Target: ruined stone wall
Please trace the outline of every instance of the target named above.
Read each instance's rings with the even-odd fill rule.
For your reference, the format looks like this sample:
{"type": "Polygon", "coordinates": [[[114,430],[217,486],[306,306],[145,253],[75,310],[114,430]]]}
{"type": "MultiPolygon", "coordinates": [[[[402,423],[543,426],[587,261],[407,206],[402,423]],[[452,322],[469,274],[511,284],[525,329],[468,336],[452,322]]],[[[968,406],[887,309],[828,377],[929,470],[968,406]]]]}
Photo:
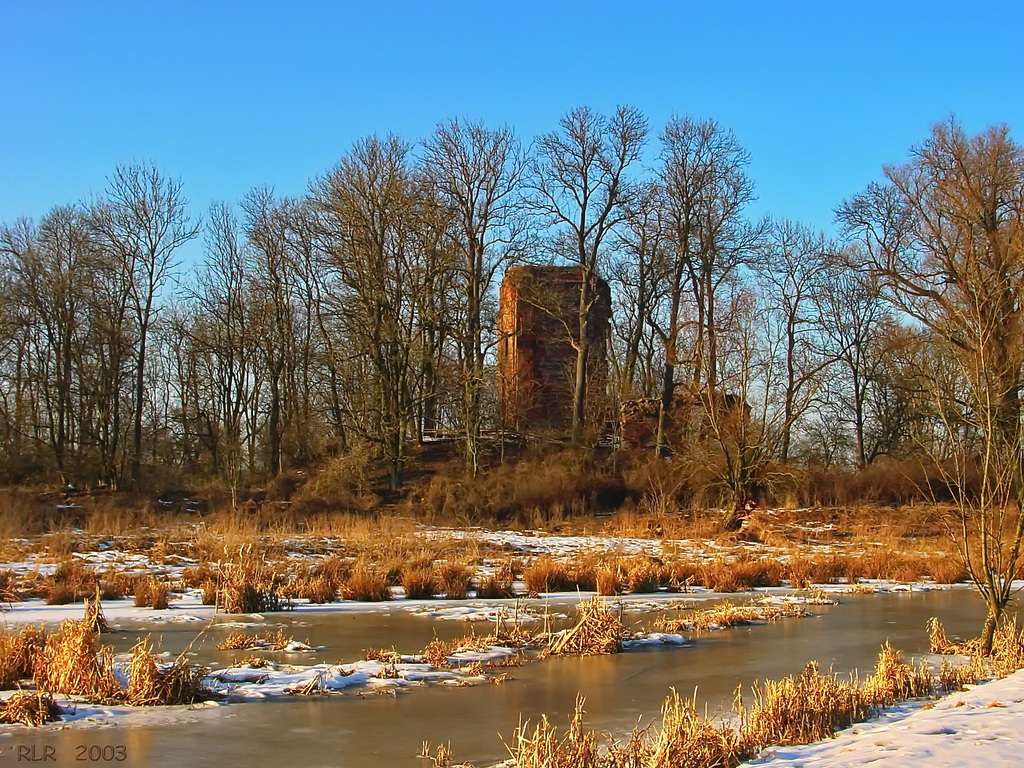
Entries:
{"type": "MultiPolygon", "coordinates": [[[[499,415],[505,427],[521,431],[549,430],[558,433],[566,433],[571,429],[573,393],[577,353],[570,340],[579,336],[579,310],[581,274],[580,268],[520,265],[508,269],[500,288],[498,366],[499,415]]],[[[588,337],[591,343],[588,371],[586,411],[588,424],[603,423],[607,416],[607,347],[611,314],[610,290],[606,282],[593,275],[590,281],[590,294],[594,299],[588,316],[588,337]]]]}

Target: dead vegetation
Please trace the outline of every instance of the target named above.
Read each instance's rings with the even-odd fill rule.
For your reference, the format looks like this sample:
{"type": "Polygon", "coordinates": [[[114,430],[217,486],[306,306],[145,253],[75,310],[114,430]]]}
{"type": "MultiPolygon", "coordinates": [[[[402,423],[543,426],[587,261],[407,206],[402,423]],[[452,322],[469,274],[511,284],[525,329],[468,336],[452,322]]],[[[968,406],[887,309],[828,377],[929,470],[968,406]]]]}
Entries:
{"type": "Polygon", "coordinates": [[[241,547],[233,561],[220,563],[218,572],[216,602],[218,608],[229,614],[243,614],[279,611],[288,606],[287,602],[280,592],[284,578],[274,572],[251,544],[241,547]]]}
{"type": "Polygon", "coordinates": [[[682,617],[663,616],[658,618],[654,625],[657,630],[672,633],[679,633],[689,631],[710,631],[759,622],[770,622],[786,618],[801,618],[808,615],[806,610],[798,604],[790,602],[737,605],[727,601],[711,608],[698,610],[688,609],[682,617]]]}
{"type": "Polygon", "coordinates": [[[201,682],[206,673],[205,669],[187,664],[181,656],[168,664],[159,666],[147,640],[142,640],[132,648],[128,677],[128,684],[123,696],[125,703],[136,706],[152,706],[190,704],[209,698],[201,682]]]}
{"type": "Polygon", "coordinates": [[[279,630],[274,634],[265,636],[257,635],[250,635],[243,632],[238,632],[230,634],[216,646],[218,650],[245,650],[256,649],[274,651],[280,651],[285,649],[293,643],[293,638],[284,635],[283,630],[279,630]]]}
{"type": "Polygon", "coordinates": [[[621,651],[625,630],[620,619],[609,609],[605,601],[598,596],[581,602],[577,605],[577,622],[573,627],[553,636],[545,649],[547,654],[557,656],[564,655],[581,656],[617,653],[621,651]]]}
{"type": "Polygon", "coordinates": [[[61,721],[61,711],[49,694],[39,692],[17,691],[5,700],[0,701],[0,724],[20,724],[32,727],[37,727],[52,722],[61,721]]]}
{"type": "Polygon", "coordinates": [[[128,684],[123,684],[115,667],[113,651],[99,644],[99,633],[96,629],[96,616],[103,613],[93,608],[92,613],[81,620],[65,620],[51,634],[30,624],[17,634],[6,632],[0,636],[0,685],[8,689],[30,680],[36,692],[20,692],[6,701],[0,711],[0,722],[18,722],[35,725],[51,721],[58,712],[51,697],[56,694],[81,698],[87,701],[106,704],[121,703],[139,706],[187,704],[210,697],[202,684],[206,669],[187,664],[182,656],[169,663],[160,663],[145,639],[132,649],[124,674],[128,684]]]}
{"type": "MultiPolygon", "coordinates": [[[[695,699],[683,699],[672,689],[663,706],[660,723],[634,730],[624,742],[611,740],[587,729],[583,724],[584,702],[580,697],[564,735],[543,716],[538,725],[520,724],[508,746],[512,766],[526,768],[732,768],[757,756],[766,747],[804,744],[821,740],[894,704],[910,698],[922,698],[959,689],[980,679],[981,661],[977,656],[971,663],[955,667],[944,663],[937,678],[920,663],[906,664],[899,653],[887,643],[881,648],[873,673],[862,683],[858,678],[842,679],[830,672],[822,674],[815,662],[808,663],[799,675],[752,685],[748,704],[738,692],[733,713],[724,717],[712,717],[698,711],[695,699]]],[[[1011,659],[1024,664],[1022,637],[1014,628],[1003,628],[998,636],[1003,662],[987,668],[990,674],[1008,674],[1011,670],[1003,665],[1011,659]]],[[[430,754],[429,745],[424,745],[423,755],[435,760],[435,765],[452,765],[450,749],[438,750],[436,758],[430,754]]]]}

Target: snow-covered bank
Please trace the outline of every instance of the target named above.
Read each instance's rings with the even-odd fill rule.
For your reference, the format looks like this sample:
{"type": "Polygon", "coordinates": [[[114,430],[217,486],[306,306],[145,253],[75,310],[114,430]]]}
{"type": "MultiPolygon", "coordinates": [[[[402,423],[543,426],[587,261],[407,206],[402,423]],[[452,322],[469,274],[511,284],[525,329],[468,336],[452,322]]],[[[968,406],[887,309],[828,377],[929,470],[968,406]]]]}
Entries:
{"type": "Polygon", "coordinates": [[[976,686],[969,690],[952,694],[936,702],[911,701],[890,709],[871,721],[856,725],[837,734],[836,738],[801,746],[768,748],[758,759],[746,765],[797,766],[804,768],[834,768],[852,766],[948,766],[988,768],[1024,764],[1024,738],[1020,729],[1024,719],[1024,669],[1003,679],[976,686]]]}

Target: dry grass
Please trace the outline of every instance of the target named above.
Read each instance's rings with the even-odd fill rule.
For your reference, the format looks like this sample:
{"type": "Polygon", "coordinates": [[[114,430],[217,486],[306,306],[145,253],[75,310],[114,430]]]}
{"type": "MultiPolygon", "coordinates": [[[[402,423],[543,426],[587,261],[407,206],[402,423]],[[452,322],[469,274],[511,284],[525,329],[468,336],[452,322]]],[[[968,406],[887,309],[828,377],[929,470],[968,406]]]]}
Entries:
{"type": "Polygon", "coordinates": [[[393,648],[387,650],[370,647],[366,650],[365,659],[369,661],[378,661],[385,663],[397,664],[402,662],[402,656],[393,648]]]}
{"type": "Polygon", "coordinates": [[[566,655],[579,656],[607,654],[621,652],[624,628],[620,620],[607,606],[606,602],[598,597],[582,601],[577,606],[578,619],[573,627],[555,636],[545,650],[550,655],[566,655]]]}
{"type": "Polygon", "coordinates": [[[742,732],[744,741],[757,751],[771,745],[792,745],[808,743],[830,737],[836,731],[869,717],[872,712],[871,704],[861,695],[859,686],[855,683],[841,681],[831,674],[821,675],[815,662],[808,664],[800,675],[752,686],[753,702],[743,718],[742,732]]]}
{"type": "Polygon", "coordinates": [[[304,581],[296,583],[293,595],[298,598],[305,598],[310,604],[324,604],[336,601],[338,590],[338,584],[326,575],[318,575],[310,577],[304,581]]]}
{"type": "Polygon", "coordinates": [[[401,574],[400,583],[405,592],[405,596],[410,599],[429,599],[435,595],[435,581],[433,571],[429,566],[420,565],[403,569],[401,574]]]}
{"type": "Polygon", "coordinates": [[[391,600],[391,593],[386,576],[373,566],[365,562],[361,562],[356,564],[351,573],[341,588],[341,593],[346,599],[365,602],[377,602],[391,600]]]}
{"type": "Polygon", "coordinates": [[[217,606],[227,613],[234,614],[271,612],[286,609],[289,605],[279,592],[284,579],[273,572],[259,553],[255,552],[252,543],[239,548],[236,561],[220,564],[217,586],[217,606]]]}
{"type": "Polygon", "coordinates": [[[18,633],[13,633],[5,628],[0,637],[0,688],[5,689],[12,688],[24,679],[32,679],[34,672],[35,660],[45,644],[45,635],[42,629],[32,625],[27,625],[18,633]]]}
{"type": "Polygon", "coordinates": [[[52,722],[60,721],[62,712],[49,694],[38,692],[18,691],[0,703],[0,724],[20,724],[32,727],[37,727],[52,722]]]}
{"type": "Polygon", "coordinates": [[[500,599],[513,598],[517,596],[514,588],[515,574],[515,566],[512,560],[508,559],[493,573],[483,578],[478,585],[476,595],[478,599],[500,599]]]}
{"type": "Polygon", "coordinates": [[[959,644],[949,641],[941,624],[934,616],[928,623],[928,628],[931,653],[945,655],[960,655],[970,657],[972,666],[977,676],[981,676],[983,672],[997,678],[1004,677],[1024,667],[1024,629],[1018,632],[1014,618],[1008,619],[996,628],[993,638],[991,654],[987,657],[981,657],[982,642],[980,638],[973,638],[959,644]]]}
{"type": "MultiPolygon", "coordinates": [[[[931,696],[936,691],[936,681],[919,666],[904,665],[897,652],[887,645],[881,649],[874,673],[863,686],[855,679],[844,681],[831,674],[821,674],[816,663],[809,663],[800,675],[754,685],[749,708],[737,694],[735,726],[697,711],[695,700],[682,700],[673,689],[663,706],[660,724],[635,730],[625,743],[614,741],[604,744],[596,734],[583,727],[583,701],[579,698],[567,731],[563,736],[545,717],[533,728],[528,722],[518,728],[508,749],[516,768],[733,768],[772,745],[797,745],[828,738],[838,730],[869,717],[881,707],[889,706],[897,697],[931,696]]],[[[450,751],[439,752],[447,766],[451,764],[450,751]]]]}
{"type": "Polygon", "coordinates": [[[541,722],[531,730],[528,722],[517,728],[509,750],[516,768],[572,768],[596,765],[599,757],[598,735],[583,728],[583,699],[578,697],[575,711],[566,734],[560,739],[557,728],[550,724],[546,716],[542,717],[541,722]]]}
{"type": "Polygon", "coordinates": [[[567,565],[554,559],[547,555],[542,555],[524,568],[522,576],[524,584],[531,595],[546,593],[567,591],[575,587],[569,576],[567,565]]]}
{"type": "Polygon", "coordinates": [[[94,633],[99,634],[112,631],[104,615],[102,608],[100,591],[97,585],[96,594],[92,599],[86,598],[85,607],[85,611],[83,621],[94,633]]]}
{"type": "Polygon", "coordinates": [[[136,706],[151,706],[191,704],[209,697],[201,683],[206,670],[188,665],[180,657],[168,665],[159,666],[146,640],[142,640],[132,648],[127,688],[124,692],[124,699],[126,703],[136,706]]]}
{"type": "Polygon", "coordinates": [[[156,610],[165,610],[169,607],[170,589],[168,585],[151,576],[144,576],[135,578],[134,587],[134,606],[139,607],[150,607],[156,610]]]}
{"type": "Polygon", "coordinates": [[[902,653],[893,648],[887,641],[883,646],[877,659],[873,675],[869,677],[863,688],[863,694],[874,708],[887,707],[907,699],[928,696],[935,692],[936,684],[934,678],[921,661],[914,666],[902,662],[902,653]]]}
{"type": "Polygon", "coordinates": [[[266,636],[250,635],[242,632],[232,633],[216,646],[218,650],[244,650],[257,649],[275,651],[284,650],[293,642],[293,638],[284,636],[283,630],[279,629],[275,634],[266,636]]]}
{"type": "Polygon", "coordinates": [[[446,641],[436,637],[423,649],[422,655],[426,663],[438,668],[450,666],[449,657],[461,649],[461,645],[460,640],[454,640],[446,641]]]}
{"type": "Polygon", "coordinates": [[[678,633],[689,631],[711,631],[759,622],[770,622],[786,618],[802,618],[809,614],[800,606],[789,602],[736,605],[730,602],[725,602],[708,609],[688,611],[686,616],[678,617],[661,616],[655,621],[655,628],[662,632],[678,633]]]}
{"type": "Polygon", "coordinates": [[[643,556],[636,556],[628,560],[625,571],[625,581],[627,590],[632,593],[652,593],[658,591],[663,581],[663,572],[661,564],[643,556]]]}
{"type": "Polygon", "coordinates": [[[112,657],[109,650],[99,648],[97,644],[98,635],[86,621],[65,620],[61,623],[57,632],[47,635],[43,646],[37,655],[33,670],[33,680],[38,690],[69,695],[79,695],[101,701],[116,700],[119,696],[121,688],[113,673],[112,657]]]}
{"type": "Polygon", "coordinates": [[[465,599],[468,595],[472,577],[472,571],[464,565],[453,563],[445,563],[438,567],[436,573],[436,588],[443,593],[447,599],[465,599]]]}
{"type": "Polygon", "coordinates": [[[695,699],[683,700],[673,688],[662,708],[661,724],[650,741],[646,745],[636,732],[631,740],[635,745],[631,751],[640,755],[642,762],[636,763],[649,768],[697,768],[736,765],[748,756],[748,749],[734,729],[698,713],[695,699]]]}

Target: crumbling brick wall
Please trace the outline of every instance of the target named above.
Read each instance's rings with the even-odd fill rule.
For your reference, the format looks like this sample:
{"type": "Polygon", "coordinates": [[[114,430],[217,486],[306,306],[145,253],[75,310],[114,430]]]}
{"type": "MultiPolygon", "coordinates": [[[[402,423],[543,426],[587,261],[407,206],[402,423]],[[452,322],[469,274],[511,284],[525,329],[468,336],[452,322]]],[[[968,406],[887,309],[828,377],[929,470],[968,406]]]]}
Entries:
{"type": "MultiPolygon", "coordinates": [[[[577,353],[569,337],[578,338],[581,270],[575,267],[517,265],[508,269],[501,285],[498,321],[498,376],[499,414],[505,427],[521,431],[549,430],[564,434],[571,428],[573,394],[577,353]]],[[[607,385],[608,375],[607,348],[611,314],[610,290],[606,281],[591,275],[588,295],[592,297],[587,326],[590,349],[588,361],[586,411],[587,423],[603,425],[608,407],[607,385]]]]}

